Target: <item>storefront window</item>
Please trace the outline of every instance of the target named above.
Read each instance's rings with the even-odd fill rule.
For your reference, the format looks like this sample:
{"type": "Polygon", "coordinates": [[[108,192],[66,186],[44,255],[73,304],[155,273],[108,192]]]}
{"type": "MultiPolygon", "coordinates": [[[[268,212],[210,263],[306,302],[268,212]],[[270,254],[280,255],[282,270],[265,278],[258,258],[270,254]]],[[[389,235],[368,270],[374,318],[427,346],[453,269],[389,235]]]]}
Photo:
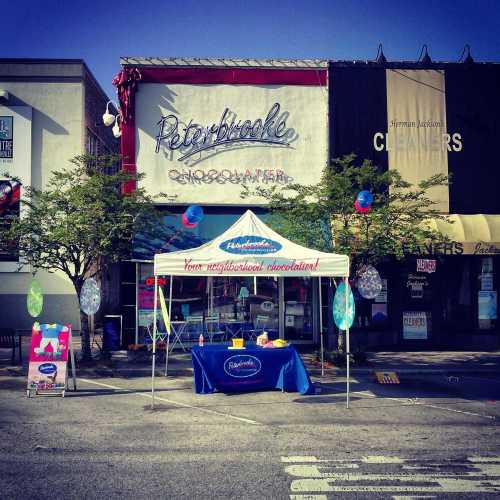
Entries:
{"type": "Polygon", "coordinates": [[[306,277],[284,278],[285,316],[285,339],[292,340],[312,340],[313,332],[312,303],[312,289],[313,279],[306,277]]]}
{"type": "MultiPolygon", "coordinates": [[[[188,316],[201,315],[218,315],[221,322],[228,320],[237,320],[253,324],[265,322],[265,328],[271,338],[277,338],[279,334],[280,316],[279,279],[275,277],[228,277],[224,276],[202,277],[182,277],[178,276],[173,278],[171,320],[176,321],[184,321],[188,316]]],[[[209,206],[205,211],[205,216],[196,228],[188,229],[182,227],[179,215],[172,214],[164,217],[164,225],[162,231],[158,231],[157,240],[152,241],[137,235],[134,244],[134,254],[137,259],[146,260],[152,259],[156,253],[166,252],[196,247],[218,236],[239,218],[243,209],[228,209],[220,213],[211,213],[209,206]]],[[[284,338],[292,340],[313,340],[313,279],[300,277],[284,278],[284,338]]],[[[154,299],[154,284],[153,265],[148,263],[140,263],[137,291],[139,337],[144,338],[152,331],[154,299]]],[[[163,289],[167,302],[170,291],[170,276],[159,277],[159,284],[163,289]]],[[[261,212],[260,217],[265,218],[261,212]]]]}
{"type": "Polygon", "coordinates": [[[440,295],[442,304],[442,324],[443,332],[447,335],[449,343],[453,343],[455,338],[458,333],[462,333],[469,332],[475,328],[473,301],[474,288],[471,279],[471,266],[472,262],[471,257],[465,256],[447,256],[440,264],[439,273],[441,289],[440,295]]]}
{"type": "Polygon", "coordinates": [[[250,313],[251,321],[255,324],[257,316],[266,317],[266,328],[271,338],[278,337],[279,333],[279,302],[278,279],[273,277],[261,277],[256,280],[257,285],[255,295],[251,298],[250,307],[250,313]]]}
{"type": "Polygon", "coordinates": [[[277,334],[279,326],[278,287],[277,279],[265,277],[213,277],[213,297],[209,299],[212,303],[212,314],[218,314],[222,321],[227,320],[242,320],[256,325],[258,315],[265,323],[265,328],[272,334],[277,334]]]}
{"type": "Polygon", "coordinates": [[[494,280],[493,257],[483,257],[481,259],[480,268],[478,276],[479,285],[478,296],[478,328],[481,330],[491,330],[496,328],[497,314],[497,292],[494,285],[494,280]]]}
{"type": "MultiPolygon", "coordinates": [[[[433,303],[436,293],[433,274],[427,273],[417,272],[415,264],[415,271],[410,271],[405,274],[406,282],[404,287],[402,319],[402,336],[404,340],[431,340],[433,331],[433,303]]],[[[412,266],[414,261],[411,261],[412,266]]]]}

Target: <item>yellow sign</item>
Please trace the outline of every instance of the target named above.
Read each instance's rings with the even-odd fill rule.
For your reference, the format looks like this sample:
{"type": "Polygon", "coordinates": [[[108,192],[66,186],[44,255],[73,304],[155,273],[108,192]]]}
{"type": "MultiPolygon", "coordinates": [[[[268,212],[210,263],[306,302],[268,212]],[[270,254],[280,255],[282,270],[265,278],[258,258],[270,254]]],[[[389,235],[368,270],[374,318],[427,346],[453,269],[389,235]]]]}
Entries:
{"type": "Polygon", "coordinates": [[[398,375],[394,372],[375,372],[375,375],[378,383],[383,384],[399,384],[400,382],[398,375]]]}

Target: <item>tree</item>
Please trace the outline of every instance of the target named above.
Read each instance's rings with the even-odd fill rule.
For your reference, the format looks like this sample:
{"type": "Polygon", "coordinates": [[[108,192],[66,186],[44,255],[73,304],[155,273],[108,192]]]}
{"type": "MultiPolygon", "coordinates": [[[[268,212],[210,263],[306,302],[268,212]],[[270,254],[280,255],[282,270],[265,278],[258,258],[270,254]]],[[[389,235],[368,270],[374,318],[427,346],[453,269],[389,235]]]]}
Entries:
{"type": "MultiPolygon", "coordinates": [[[[361,165],[355,165],[356,156],[352,154],[335,160],[332,166],[325,168],[319,184],[307,186],[295,184],[280,188],[265,188],[259,187],[252,192],[266,199],[273,216],[270,221],[280,232],[297,243],[319,250],[351,255],[351,272],[355,273],[360,266],[369,263],[374,264],[391,257],[400,259],[409,253],[417,253],[424,243],[443,240],[443,236],[424,222],[431,218],[446,219],[435,207],[436,203],[429,196],[429,191],[436,186],[448,186],[448,176],[439,174],[422,181],[416,187],[404,180],[397,170],[382,171],[369,160],[364,160],[361,165]],[[367,214],[359,214],[354,207],[354,202],[360,190],[368,190],[375,196],[372,208],[367,214]]],[[[243,196],[250,195],[250,190],[246,188],[243,196]]]]}
{"type": "MultiPolygon", "coordinates": [[[[40,189],[23,185],[23,198],[21,202],[25,207],[22,217],[13,220],[4,237],[18,243],[21,259],[36,269],[43,269],[50,272],[61,271],[70,279],[79,298],[84,279],[102,274],[107,265],[130,256],[132,239],[139,228],[143,234],[153,229],[159,217],[154,208],[153,201],[140,186],[133,192],[125,195],[120,192],[123,183],[132,180],[140,180],[141,176],[122,172],[113,172],[113,166],[120,162],[117,156],[83,156],[72,158],[70,168],[52,172],[46,188],[40,189]]],[[[80,310],[82,345],[82,359],[91,359],[90,339],[87,315],[80,310]]]]}
{"type": "Polygon", "coordinates": [[[324,251],[350,255],[351,276],[355,276],[365,264],[376,264],[392,258],[401,259],[408,254],[417,254],[424,243],[446,240],[442,235],[424,223],[430,218],[445,219],[444,215],[436,209],[436,203],[429,195],[429,191],[438,186],[447,186],[449,181],[447,176],[439,174],[422,181],[416,187],[404,180],[397,170],[383,171],[368,160],[364,160],[360,165],[356,163],[356,156],[352,154],[334,160],[332,165],[324,170],[320,181],[317,185],[304,186],[295,184],[280,188],[269,188],[245,189],[242,195],[256,194],[265,198],[272,215],[270,223],[283,235],[302,245],[324,251]],[[369,190],[375,197],[370,213],[361,214],[355,210],[354,203],[360,190],[369,190]]]}

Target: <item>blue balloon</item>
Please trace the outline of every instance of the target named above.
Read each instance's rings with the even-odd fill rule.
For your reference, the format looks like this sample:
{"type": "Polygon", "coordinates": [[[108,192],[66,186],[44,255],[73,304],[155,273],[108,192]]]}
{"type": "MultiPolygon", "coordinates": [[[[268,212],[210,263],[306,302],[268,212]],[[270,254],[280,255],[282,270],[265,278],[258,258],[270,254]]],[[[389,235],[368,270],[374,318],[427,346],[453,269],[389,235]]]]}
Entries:
{"type": "Polygon", "coordinates": [[[198,205],[190,205],[187,209],[185,213],[187,221],[191,224],[196,224],[201,221],[204,216],[204,213],[202,207],[198,205]]]}
{"type": "Polygon", "coordinates": [[[333,301],[333,317],[337,327],[342,330],[346,330],[352,326],[355,315],[355,306],[353,294],[351,289],[348,285],[347,294],[347,305],[346,302],[346,287],[344,281],[338,285],[333,301]]]}
{"type": "Polygon", "coordinates": [[[357,194],[357,200],[360,207],[365,208],[369,207],[373,202],[373,196],[369,191],[365,190],[362,191],[357,194]]]}

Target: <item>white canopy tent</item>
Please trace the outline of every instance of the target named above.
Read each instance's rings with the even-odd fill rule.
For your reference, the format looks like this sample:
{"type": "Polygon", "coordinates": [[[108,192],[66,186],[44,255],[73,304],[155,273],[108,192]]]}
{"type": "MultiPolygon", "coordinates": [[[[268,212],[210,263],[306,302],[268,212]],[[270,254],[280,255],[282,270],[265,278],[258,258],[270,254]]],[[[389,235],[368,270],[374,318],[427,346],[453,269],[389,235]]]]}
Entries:
{"type": "MultiPolygon", "coordinates": [[[[235,223],[222,234],[211,241],[197,248],[155,255],[154,260],[155,292],[154,298],[152,392],[154,406],[154,387],[157,321],[158,276],[266,276],[281,277],[300,276],[344,278],[346,285],[349,274],[349,256],[322,252],[298,245],[284,238],[265,224],[252,211],[247,210],[235,223]]],[[[346,333],[347,367],[347,405],[349,402],[349,329],[346,333]]],[[[172,278],[170,282],[169,311],[171,311],[172,293],[172,278]]],[[[321,357],[323,361],[323,338],[321,330],[321,357]]],[[[322,319],[320,313],[320,324],[322,319]]]]}

